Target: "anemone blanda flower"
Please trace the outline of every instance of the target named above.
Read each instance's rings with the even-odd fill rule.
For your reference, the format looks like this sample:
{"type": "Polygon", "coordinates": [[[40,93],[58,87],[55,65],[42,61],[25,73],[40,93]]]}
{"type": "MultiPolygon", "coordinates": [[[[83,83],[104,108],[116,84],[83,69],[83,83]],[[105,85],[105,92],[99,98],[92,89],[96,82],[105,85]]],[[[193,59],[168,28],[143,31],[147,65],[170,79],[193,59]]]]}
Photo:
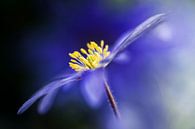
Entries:
{"type": "MultiPolygon", "coordinates": [[[[124,35],[120,39],[116,44],[110,52],[109,50],[109,46],[104,44],[104,41],[102,40],[99,45],[95,42],[91,42],[87,44],[88,51],[82,48],[81,47],[80,51],[74,51],[74,52],[69,54],[69,55],[72,59],[70,60],[69,65],[74,71],[75,69],[75,73],[63,78],[54,80],[41,89],[37,92],[28,100],[21,106],[17,113],[20,114],[27,110],[32,104],[40,98],[42,98],[41,102],[38,108],[39,113],[44,113],[48,111],[53,101],[55,96],[57,93],[58,89],[72,82],[81,80],[83,79],[85,74],[89,72],[90,74],[86,78],[89,83],[86,90],[90,89],[90,88],[98,94],[103,94],[102,89],[105,89],[106,93],[107,96],[116,117],[119,117],[118,109],[113,96],[110,90],[110,88],[106,80],[105,70],[108,65],[128,46],[135,40],[143,34],[160,23],[163,19],[164,18],[164,14],[158,14],[149,18],[145,21],[139,25],[133,30],[129,32],[128,32],[124,35]],[[98,89],[93,89],[95,88],[90,85],[92,83],[90,81],[96,85],[100,85],[98,89]],[[95,76],[96,78],[93,77],[95,76]]],[[[93,101],[98,101],[98,99],[92,93],[88,92],[86,96],[93,101]]]]}

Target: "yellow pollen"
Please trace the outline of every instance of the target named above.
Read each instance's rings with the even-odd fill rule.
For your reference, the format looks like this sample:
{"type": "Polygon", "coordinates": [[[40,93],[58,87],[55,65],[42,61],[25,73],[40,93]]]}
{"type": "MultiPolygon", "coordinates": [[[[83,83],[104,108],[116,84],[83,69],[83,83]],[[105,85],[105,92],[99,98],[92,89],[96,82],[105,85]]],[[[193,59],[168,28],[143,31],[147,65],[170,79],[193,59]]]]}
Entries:
{"type": "Polygon", "coordinates": [[[69,65],[72,69],[78,72],[81,71],[83,71],[91,69],[95,69],[99,67],[100,67],[100,61],[106,58],[110,55],[110,51],[108,51],[108,45],[104,45],[104,41],[102,39],[99,46],[96,42],[92,41],[89,43],[87,43],[87,46],[88,50],[86,51],[85,49],[81,48],[80,51],[74,51],[73,53],[69,53],[69,56],[74,59],[72,59],[70,60],[69,65]]]}

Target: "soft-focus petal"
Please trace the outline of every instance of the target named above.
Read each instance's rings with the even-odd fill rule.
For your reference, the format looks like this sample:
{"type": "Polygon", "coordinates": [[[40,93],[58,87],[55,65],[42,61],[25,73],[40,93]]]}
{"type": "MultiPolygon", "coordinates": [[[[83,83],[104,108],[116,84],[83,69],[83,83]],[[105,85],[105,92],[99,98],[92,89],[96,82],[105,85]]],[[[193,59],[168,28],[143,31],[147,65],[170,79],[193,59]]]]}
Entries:
{"type": "Polygon", "coordinates": [[[103,65],[105,63],[104,67],[105,66],[106,66],[121,52],[134,41],[138,38],[143,34],[151,29],[163,21],[165,14],[159,14],[155,15],[149,18],[135,28],[135,29],[124,35],[124,37],[120,38],[122,39],[118,41],[120,42],[116,44],[118,46],[114,47],[114,51],[113,49],[112,52],[110,56],[106,60],[102,61],[103,65]]]}
{"type": "Polygon", "coordinates": [[[89,105],[93,107],[97,107],[100,106],[101,103],[103,99],[104,91],[104,70],[102,69],[98,69],[94,71],[90,71],[89,74],[88,72],[82,83],[82,92],[84,96],[85,99],[89,105]]]}
{"type": "Polygon", "coordinates": [[[114,60],[114,62],[116,62],[122,64],[126,64],[130,62],[131,58],[131,53],[126,51],[125,52],[118,54],[114,60]]]}
{"type": "Polygon", "coordinates": [[[36,93],[28,100],[21,106],[17,113],[17,114],[21,114],[25,111],[37,100],[41,97],[48,94],[49,93],[57,89],[57,88],[61,88],[60,87],[65,85],[73,81],[79,80],[78,79],[81,75],[81,73],[74,73],[76,74],[71,74],[69,77],[62,79],[57,80],[50,83],[44,87],[36,93]]]}
{"type": "Polygon", "coordinates": [[[40,102],[39,106],[38,107],[38,111],[40,114],[44,114],[48,112],[54,102],[56,96],[58,92],[58,88],[50,92],[46,95],[44,96],[40,102]]]}

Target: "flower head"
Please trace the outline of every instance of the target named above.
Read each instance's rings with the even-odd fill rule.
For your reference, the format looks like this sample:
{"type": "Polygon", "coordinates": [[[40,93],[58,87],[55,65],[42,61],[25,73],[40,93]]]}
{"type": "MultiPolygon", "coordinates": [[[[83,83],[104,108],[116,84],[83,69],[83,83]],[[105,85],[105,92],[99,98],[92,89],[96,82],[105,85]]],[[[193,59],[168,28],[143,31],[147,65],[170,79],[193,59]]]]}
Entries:
{"type": "Polygon", "coordinates": [[[79,71],[84,71],[92,69],[92,70],[98,68],[102,66],[102,64],[100,64],[101,61],[105,59],[110,55],[110,51],[108,51],[108,47],[110,46],[106,45],[104,47],[104,42],[105,41],[101,40],[100,46],[95,42],[91,41],[90,43],[87,43],[87,48],[88,48],[87,52],[86,50],[82,48],[80,49],[81,53],[77,51],[72,52],[74,53],[69,53],[69,56],[74,59],[72,59],[70,60],[69,65],[72,69],[78,72],[79,71]]]}
{"type": "MultiPolygon", "coordinates": [[[[51,82],[37,92],[28,100],[22,105],[18,111],[18,114],[20,114],[27,110],[32,104],[40,98],[43,97],[39,107],[38,106],[38,111],[41,113],[46,113],[49,109],[58,90],[61,87],[71,83],[72,82],[80,80],[81,77],[85,71],[90,71],[90,70],[95,73],[95,77],[94,75],[90,75],[91,80],[97,80],[97,77],[99,82],[103,82],[105,87],[106,93],[108,97],[110,103],[116,116],[120,116],[117,113],[117,106],[115,102],[108,84],[106,81],[104,74],[104,70],[115,58],[121,52],[134,41],[138,38],[143,34],[152,28],[160,23],[164,17],[164,14],[158,14],[149,18],[130,32],[126,33],[121,39],[114,47],[113,51],[108,51],[108,45],[104,45],[104,41],[102,40],[99,45],[95,42],[91,42],[87,44],[88,51],[87,49],[87,51],[81,47],[80,52],[76,51],[73,52],[68,55],[72,58],[69,63],[69,64],[72,69],[76,71],[77,72],[63,78],[58,79],[51,82]],[[100,71],[97,69],[102,68],[100,71]]],[[[100,90],[101,93],[99,93],[95,90],[93,90],[95,95],[97,93],[102,95],[102,91],[100,90]]],[[[88,93],[92,90],[89,88],[86,89],[88,93]]],[[[99,101],[96,98],[95,101],[99,101]]],[[[92,95],[88,95],[90,96],[95,97],[92,95]]]]}

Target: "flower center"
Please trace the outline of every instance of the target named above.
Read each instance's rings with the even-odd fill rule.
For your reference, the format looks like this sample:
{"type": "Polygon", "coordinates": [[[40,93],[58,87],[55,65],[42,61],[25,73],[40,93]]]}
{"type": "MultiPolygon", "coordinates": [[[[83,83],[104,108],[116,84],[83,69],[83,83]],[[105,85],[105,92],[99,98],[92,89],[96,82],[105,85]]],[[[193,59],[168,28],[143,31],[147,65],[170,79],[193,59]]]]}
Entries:
{"type": "Polygon", "coordinates": [[[74,51],[73,53],[69,53],[69,55],[72,59],[70,60],[69,65],[72,69],[78,72],[79,71],[83,71],[93,69],[95,69],[101,66],[100,63],[102,60],[109,56],[110,52],[109,50],[108,52],[108,45],[105,45],[104,47],[104,42],[105,41],[101,40],[100,45],[100,47],[96,42],[92,41],[89,43],[87,43],[87,48],[88,48],[87,52],[86,50],[82,48],[80,49],[81,53],[78,51],[74,51]]]}

